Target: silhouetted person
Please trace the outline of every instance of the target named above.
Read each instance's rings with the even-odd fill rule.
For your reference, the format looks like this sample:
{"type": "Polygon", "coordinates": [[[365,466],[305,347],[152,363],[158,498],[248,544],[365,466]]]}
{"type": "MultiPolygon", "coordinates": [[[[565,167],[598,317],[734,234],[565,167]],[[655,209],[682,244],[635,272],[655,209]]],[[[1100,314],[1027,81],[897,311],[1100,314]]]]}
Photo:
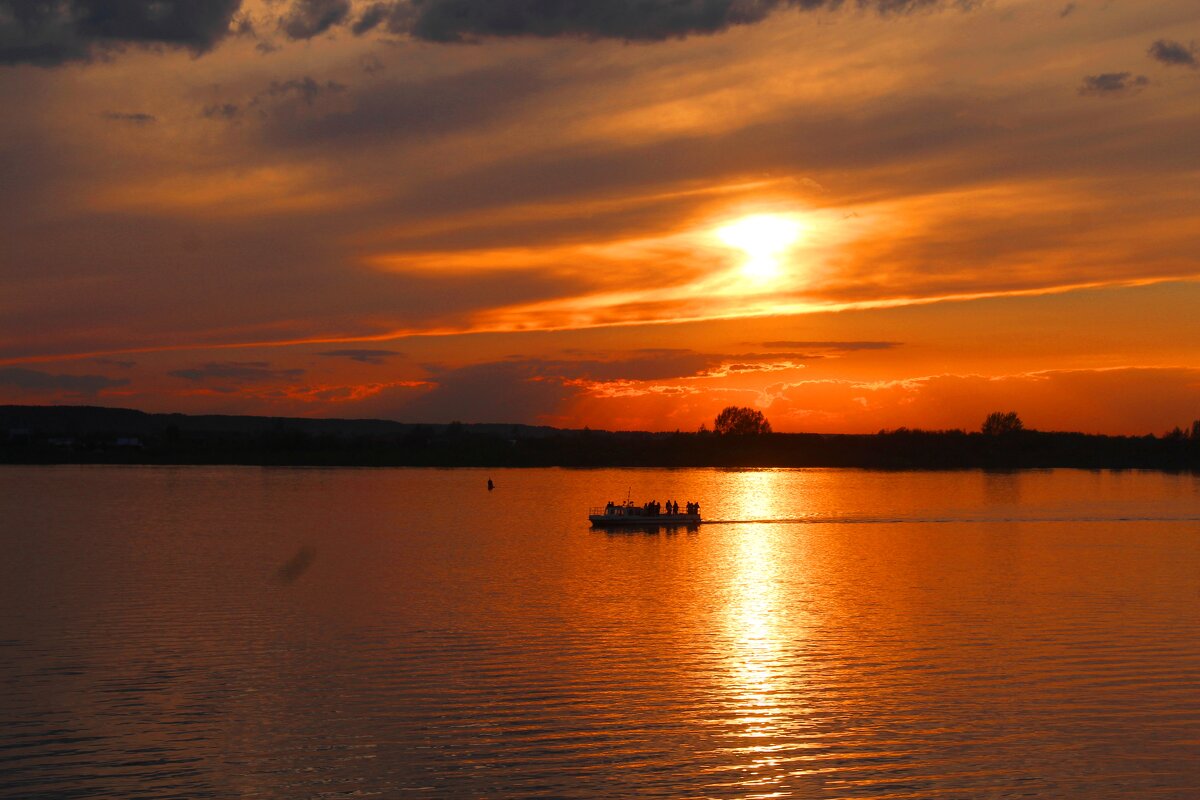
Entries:
{"type": "Polygon", "coordinates": [[[495,487],[493,481],[489,478],[487,482],[487,487],[488,491],[492,491],[495,487]]]}

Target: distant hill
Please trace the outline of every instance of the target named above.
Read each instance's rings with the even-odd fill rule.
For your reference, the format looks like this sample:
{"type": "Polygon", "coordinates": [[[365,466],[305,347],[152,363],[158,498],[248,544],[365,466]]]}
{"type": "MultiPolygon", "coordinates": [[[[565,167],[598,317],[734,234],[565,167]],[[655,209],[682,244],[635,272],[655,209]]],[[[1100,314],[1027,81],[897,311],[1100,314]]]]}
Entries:
{"type": "MultiPolygon", "coordinates": [[[[358,437],[403,434],[420,429],[443,432],[450,424],[418,424],[372,419],[322,419],[236,415],[189,415],[177,413],[150,413],[129,409],[92,406],[36,406],[2,405],[0,409],[0,440],[14,429],[32,430],[48,436],[97,436],[112,435],[150,437],[163,435],[172,428],[181,433],[255,435],[282,429],[317,436],[358,437]]],[[[553,427],[512,424],[457,424],[463,429],[476,433],[499,434],[524,438],[553,435],[559,431],[553,427]]]]}
{"type": "Polygon", "coordinates": [[[895,469],[1134,468],[1200,471],[1200,438],[1180,431],[1161,437],[1106,436],[1025,430],[992,435],[977,432],[900,430],[870,434],[798,434],[720,435],[709,432],[666,433],[569,430],[514,424],[415,424],[390,421],[144,413],[136,410],[81,406],[0,406],[0,463],[248,464],[285,466],[670,467],[857,467],[895,469]]]}

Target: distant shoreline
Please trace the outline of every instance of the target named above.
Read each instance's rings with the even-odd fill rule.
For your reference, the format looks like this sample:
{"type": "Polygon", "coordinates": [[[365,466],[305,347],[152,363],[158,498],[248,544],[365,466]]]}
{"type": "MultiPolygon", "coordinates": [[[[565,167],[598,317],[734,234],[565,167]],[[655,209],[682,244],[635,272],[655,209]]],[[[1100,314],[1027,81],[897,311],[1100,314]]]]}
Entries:
{"type": "Polygon", "coordinates": [[[698,433],[611,432],[500,424],[412,424],[378,420],[342,420],[144,413],[135,410],[84,406],[0,406],[0,464],[123,464],[351,467],[702,467],[735,468],[806,467],[890,469],[1030,469],[1059,468],[1200,471],[1200,440],[1187,436],[1116,436],[1024,430],[995,436],[959,431],[896,430],[871,434],[770,434],[745,436],[698,433]]]}

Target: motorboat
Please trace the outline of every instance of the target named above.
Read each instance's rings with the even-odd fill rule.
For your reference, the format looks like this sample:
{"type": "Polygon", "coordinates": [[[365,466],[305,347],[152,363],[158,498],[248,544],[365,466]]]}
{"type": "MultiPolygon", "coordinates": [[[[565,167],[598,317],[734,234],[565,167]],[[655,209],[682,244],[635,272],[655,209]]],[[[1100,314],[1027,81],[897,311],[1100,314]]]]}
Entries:
{"type": "Polygon", "coordinates": [[[602,507],[589,508],[589,520],[593,526],[600,527],[633,526],[699,526],[702,520],[698,504],[694,506],[696,510],[692,512],[675,514],[658,512],[657,505],[637,505],[627,499],[624,503],[610,503],[602,507]]]}

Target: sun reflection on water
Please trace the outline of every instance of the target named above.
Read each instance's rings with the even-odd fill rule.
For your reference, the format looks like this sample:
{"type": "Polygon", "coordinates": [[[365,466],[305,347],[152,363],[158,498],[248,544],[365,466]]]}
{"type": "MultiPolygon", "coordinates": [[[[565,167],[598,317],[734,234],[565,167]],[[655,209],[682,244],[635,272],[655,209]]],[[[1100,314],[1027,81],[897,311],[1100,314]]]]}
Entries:
{"type": "Polygon", "coordinates": [[[776,470],[749,470],[728,473],[729,488],[722,500],[731,518],[747,520],[762,520],[794,516],[797,510],[803,506],[802,498],[791,492],[786,491],[785,484],[787,473],[776,470]]]}
{"type": "MultiPolygon", "coordinates": [[[[798,708],[789,652],[797,645],[797,635],[803,626],[793,617],[797,611],[786,604],[786,585],[797,579],[796,570],[804,565],[783,549],[782,529],[766,524],[732,526],[727,533],[733,540],[733,555],[724,616],[728,642],[722,688],[726,734],[736,742],[726,750],[738,753],[742,760],[740,787],[765,792],[787,778],[786,766],[779,752],[787,746],[780,740],[791,737],[795,721],[805,710],[798,708]]],[[[770,519],[786,504],[798,502],[796,497],[783,497],[780,472],[755,471],[731,474],[731,490],[724,500],[748,519],[770,519]]]]}

